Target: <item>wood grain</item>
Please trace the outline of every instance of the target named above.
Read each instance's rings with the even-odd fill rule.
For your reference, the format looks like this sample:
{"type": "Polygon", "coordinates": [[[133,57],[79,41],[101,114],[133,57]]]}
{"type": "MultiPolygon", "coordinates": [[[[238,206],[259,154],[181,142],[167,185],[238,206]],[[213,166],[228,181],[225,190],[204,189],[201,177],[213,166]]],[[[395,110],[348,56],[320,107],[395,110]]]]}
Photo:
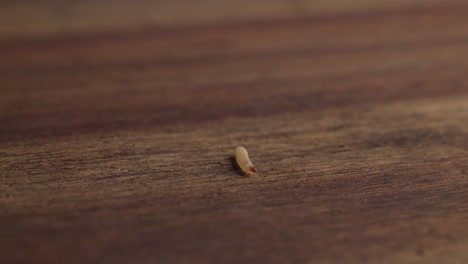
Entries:
{"type": "Polygon", "coordinates": [[[378,1],[243,1],[84,1],[0,1],[0,263],[398,263],[468,263],[468,74],[468,7],[464,1],[378,1]],[[251,178],[240,175],[230,156],[237,145],[245,145],[259,172],[251,178]]]}

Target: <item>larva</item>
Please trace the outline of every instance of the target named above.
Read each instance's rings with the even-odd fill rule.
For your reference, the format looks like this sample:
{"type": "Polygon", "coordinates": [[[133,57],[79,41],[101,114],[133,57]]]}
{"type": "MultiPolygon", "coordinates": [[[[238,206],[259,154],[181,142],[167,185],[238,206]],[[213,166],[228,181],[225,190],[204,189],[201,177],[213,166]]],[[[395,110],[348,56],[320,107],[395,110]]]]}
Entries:
{"type": "Polygon", "coordinates": [[[236,161],[240,168],[244,171],[245,175],[250,175],[256,172],[256,168],[255,167],[250,160],[248,154],[247,150],[243,147],[242,146],[238,146],[235,150],[235,155],[236,161]]]}

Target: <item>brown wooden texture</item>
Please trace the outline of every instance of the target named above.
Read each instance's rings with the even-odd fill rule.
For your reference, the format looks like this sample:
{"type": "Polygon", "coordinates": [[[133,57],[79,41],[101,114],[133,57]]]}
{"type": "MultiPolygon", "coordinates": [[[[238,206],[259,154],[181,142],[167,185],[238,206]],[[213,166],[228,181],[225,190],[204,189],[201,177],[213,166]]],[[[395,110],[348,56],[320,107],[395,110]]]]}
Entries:
{"type": "Polygon", "coordinates": [[[464,1],[420,0],[294,1],[290,0],[168,1],[24,1],[0,1],[0,263],[468,263],[468,4],[464,1]],[[231,154],[237,145],[245,145],[259,171],[255,177],[242,177],[232,162],[231,154]]]}

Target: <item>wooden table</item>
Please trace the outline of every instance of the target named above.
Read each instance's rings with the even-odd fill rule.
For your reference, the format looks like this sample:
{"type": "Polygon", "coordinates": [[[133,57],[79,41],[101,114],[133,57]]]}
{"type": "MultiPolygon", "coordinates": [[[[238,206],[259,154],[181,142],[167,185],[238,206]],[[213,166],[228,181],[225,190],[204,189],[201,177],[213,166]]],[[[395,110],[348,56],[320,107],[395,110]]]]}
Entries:
{"type": "Polygon", "coordinates": [[[1,1],[0,6],[0,263],[468,263],[468,3],[454,0],[312,1],[273,0],[135,1],[1,1]],[[257,176],[244,177],[236,168],[230,155],[238,144],[245,146],[258,170],[257,176]]]}

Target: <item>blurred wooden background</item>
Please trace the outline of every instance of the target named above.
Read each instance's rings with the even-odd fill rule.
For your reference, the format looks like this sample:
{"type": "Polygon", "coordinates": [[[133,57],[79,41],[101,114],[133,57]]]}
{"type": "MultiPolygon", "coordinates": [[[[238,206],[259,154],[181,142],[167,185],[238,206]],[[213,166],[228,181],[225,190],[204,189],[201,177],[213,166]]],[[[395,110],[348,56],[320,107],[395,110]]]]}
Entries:
{"type": "Polygon", "coordinates": [[[468,263],[468,2],[455,0],[309,1],[305,0],[101,1],[5,1],[0,1],[0,263],[468,263]],[[247,178],[238,174],[229,157],[237,145],[245,145],[259,171],[256,176],[247,178]]]}

